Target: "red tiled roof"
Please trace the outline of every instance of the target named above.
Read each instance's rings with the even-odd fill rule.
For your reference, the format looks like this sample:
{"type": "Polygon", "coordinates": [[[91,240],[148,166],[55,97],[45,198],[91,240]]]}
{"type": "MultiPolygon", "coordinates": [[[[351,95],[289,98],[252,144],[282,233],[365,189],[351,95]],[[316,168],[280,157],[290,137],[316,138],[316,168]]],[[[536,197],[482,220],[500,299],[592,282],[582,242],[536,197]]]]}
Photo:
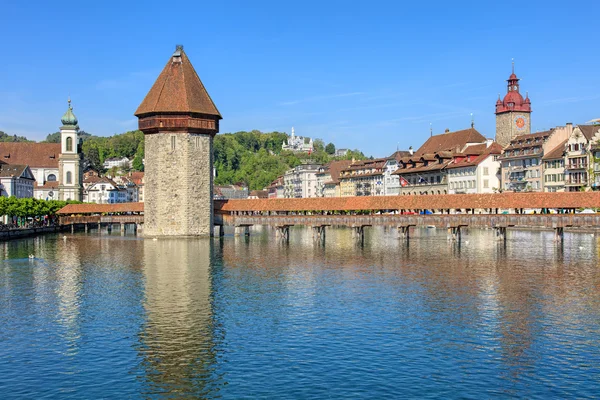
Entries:
{"type": "Polygon", "coordinates": [[[543,156],[543,160],[553,159],[557,159],[562,158],[565,150],[565,146],[568,141],[568,139],[566,139],[549,152],[547,153],[543,156]]]}
{"type": "Polygon", "coordinates": [[[132,212],[139,213],[144,211],[144,203],[137,202],[137,203],[132,202],[130,203],[106,204],[69,204],[58,211],[58,214],[91,214],[114,213],[119,213],[132,212]]]}
{"type": "Polygon", "coordinates": [[[244,200],[236,200],[214,201],[215,210],[220,212],[241,211],[315,211],[372,210],[400,210],[490,208],[563,208],[600,207],[600,192],[560,192],[558,193],[510,193],[488,194],[458,194],[436,195],[396,196],[378,196],[323,198],[244,200]]]}
{"type": "Polygon", "coordinates": [[[138,117],[146,114],[161,113],[195,113],[213,115],[221,118],[220,114],[184,51],[180,49],[181,62],[174,62],[175,54],[169,60],[161,73],[135,113],[138,117]]]}
{"type": "Polygon", "coordinates": [[[2,142],[0,145],[0,161],[10,164],[14,164],[27,165],[31,168],[54,168],[58,169],[59,163],[59,157],[61,150],[61,143],[43,143],[21,142],[2,142]]]}
{"type": "MultiPolygon", "coordinates": [[[[488,147],[485,147],[481,153],[467,162],[467,158],[459,162],[454,161],[447,167],[448,169],[459,168],[470,166],[474,166],[478,165],[486,159],[493,154],[500,155],[502,152],[502,146],[495,142],[488,147]]],[[[465,152],[465,153],[470,154],[474,154],[468,150],[472,147],[478,147],[476,146],[469,146],[465,152]]],[[[486,146],[485,144],[482,146],[486,146]]]]}
{"type": "Polygon", "coordinates": [[[416,152],[415,155],[421,155],[427,153],[436,153],[442,151],[452,151],[457,148],[462,148],[468,143],[480,143],[485,142],[486,138],[473,128],[431,136],[416,152]]]}
{"type": "Polygon", "coordinates": [[[34,183],[34,188],[37,189],[57,189],[59,185],[59,182],[57,181],[46,181],[45,184],[41,185],[40,186],[36,180],[34,183]]]}
{"type": "Polygon", "coordinates": [[[327,164],[327,170],[331,176],[331,181],[325,183],[339,183],[341,171],[348,168],[352,162],[351,160],[339,160],[337,161],[332,161],[327,164]]]}

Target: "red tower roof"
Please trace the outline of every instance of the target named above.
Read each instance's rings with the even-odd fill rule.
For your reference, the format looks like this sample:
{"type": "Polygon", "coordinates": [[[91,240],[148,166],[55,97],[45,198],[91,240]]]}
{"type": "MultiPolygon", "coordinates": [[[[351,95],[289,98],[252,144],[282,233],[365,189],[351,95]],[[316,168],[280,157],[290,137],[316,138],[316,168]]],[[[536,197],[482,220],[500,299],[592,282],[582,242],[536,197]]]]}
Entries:
{"type": "Polygon", "coordinates": [[[222,118],[191,63],[183,50],[183,46],[177,46],[175,52],[138,108],[134,115],[138,116],[161,113],[192,113],[210,115],[222,118]]]}
{"type": "Polygon", "coordinates": [[[495,113],[498,114],[512,111],[523,112],[531,112],[531,102],[529,98],[523,99],[523,97],[519,91],[519,79],[514,72],[514,64],[513,66],[513,71],[508,80],[507,89],[507,93],[501,102],[499,98],[496,104],[496,109],[495,113]]]}

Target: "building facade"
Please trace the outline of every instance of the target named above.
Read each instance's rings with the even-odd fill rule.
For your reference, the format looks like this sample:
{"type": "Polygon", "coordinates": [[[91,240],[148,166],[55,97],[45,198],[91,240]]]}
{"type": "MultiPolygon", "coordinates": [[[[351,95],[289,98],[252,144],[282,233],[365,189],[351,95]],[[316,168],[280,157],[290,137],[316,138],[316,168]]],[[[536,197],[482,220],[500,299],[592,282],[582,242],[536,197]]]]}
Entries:
{"type": "Polygon", "coordinates": [[[571,192],[584,191],[597,187],[596,178],[596,160],[595,156],[597,152],[596,149],[600,140],[600,125],[577,125],[572,129],[565,146],[565,157],[564,161],[565,179],[565,191],[571,192]]]}
{"type": "Polygon", "coordinates": [[[34,196],[34,185],[35,179],[33,173],[27,165],[20,165],[0,163],[0,196],[9,197],[14,196],[18,198],[30,198],[34,196]]]}
{"type": "Polygon", "coordinates": [[[496,117],[496,142],[504,147],[510,144],[511,140],[517,136],[531,134],[531,102],[527,94],[524,100],[520,92],[519,79],[514,72],[514,62],[512,72],[507,82],[507,92],[503,99],[498,98],[495,111],[496,117]]]}
{"type": "Polygon", "coordinates": [[[318,197],[341,197],[340,182],[340,175],[342,170],[349,167],[353,162],[349,160],[340,160],[338,161],[333,161],[325,165],[320,167],[318,173],[316,174],[317,180],[317,189],[318,197]]]}
{"type": "Polygon", "coordinates": [[[567,139],[558,145],[543,156],[543,177],[544,175],[543,184],[544,192],[564,192],[565,188],[564,173],[565,171],[564,166],[565,148],[567,143],[567,139]]]}
{"type": "Polygon", "coordinates": [[[182,46],[177,46],[163,70],[135,113],[139,120],[139,128],[145,135],[145,153],[144,234],[148,236],[211,236],[213,232],[213,163],[212,156],[213,138],[219,130],[219,122],[222,118],[184,51],[182,46]]]}
{"type": "Polygon", "coordinates": [[[284,198],[303,198],[318,197],[317,184],[317,174],[321,166],[318,164],[303,164],[289,170],[284,174],[283,179],[284,184],[283,189],[284,198]]]}
{"type": "Polygon", "coordinates": [[[468,146],[459,154],[454,155],[453,160],[447,167],[448,189],[448,194],[471,194],[492,193],[500,189],[501,165],[499,158],[502,152],[502,147],[498,144],[490,140],[486,144],[468,146]]]}
{"type": "Polygon", "coordinates": [[[384,168],[386,161],[385,157],[379,159],[355,161],[347,167],[341,170],[340,177],[340,193],[341,197],[356,196],[383,196],[385,192],[384,189],[384,168]]]}

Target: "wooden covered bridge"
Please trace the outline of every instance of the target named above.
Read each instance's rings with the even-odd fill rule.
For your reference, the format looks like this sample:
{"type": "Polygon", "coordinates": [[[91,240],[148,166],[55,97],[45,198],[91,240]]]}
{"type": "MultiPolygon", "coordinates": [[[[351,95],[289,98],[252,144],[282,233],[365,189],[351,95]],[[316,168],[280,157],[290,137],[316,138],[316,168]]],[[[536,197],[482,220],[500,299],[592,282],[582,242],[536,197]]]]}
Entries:
{"type": "MultiPolygon", "coordinates": [[[[289,239],[289,227],[296,225],[312,226],[317,238],[324,238],[326,226],[351,226],[357,238],[362,239],[365,227],[378,225],[397,228],[402,235],[408,238],[411,226],[432,226],[449,229],[454,238],[459,239],[462,227],[495,228],[499,238],[505,238],[506,228],[531,228],[554,229],[557,239],[561,239],[565,228],[600,228],[600,214],[577,214],[576,210],[600,208],[600,192],[578,192],[574,193],[518,193],[400,196],[282,199],[259,199],[214,201],[215,219],[219,234],[223,234],[224,226],[234,227],[236,234],[248,234],[250,225],[272,225],[280,238],[289,239]]],[[[109,230],[116,223],[124,233],[126,225],[132,224],[137,233],[143,233],[143,203],[123,203],[119,204],[88,204],[68,205],[59,211],[61,224],[71,226],[73,230],[78,226],[99,227],[106,225],[109,230]]]]}

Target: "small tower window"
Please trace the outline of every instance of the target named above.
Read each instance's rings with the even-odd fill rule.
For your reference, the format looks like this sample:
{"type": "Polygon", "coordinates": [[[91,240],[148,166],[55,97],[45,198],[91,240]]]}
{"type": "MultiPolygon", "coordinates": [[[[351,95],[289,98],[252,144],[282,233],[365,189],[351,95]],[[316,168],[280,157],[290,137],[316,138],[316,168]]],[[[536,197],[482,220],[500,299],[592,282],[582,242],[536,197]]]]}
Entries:
{"type": "Polygon", "coordinates": [[[202,144],[201,142],[201,138],[200,136],[196,136],[195,139],[195,145],[196,149],[201,149],[202,144]]]}
{"type": "Polygon", "coordinates": [[[66,176],[66,183],[68,184],[72,184],[72,173],[71,171],[67,171],[66,176]]]}
{"type": "Polygon", "coordinates": [[[67,137],[66,140],[66,151],[73,151],[73,141],[72,137],[67,137]]]}
{"type": "Polygon", "coordinates": [[[52,174],[49,174],[47,177],[47,181],[53,182],[56,181],[56,175],[52,174]]]}
{"type": "Polygon", "coordinates": [[[174,151],[176,147],[176,138],[173,134],[173,136],[171,136],[171,150],[174,151]]]}

